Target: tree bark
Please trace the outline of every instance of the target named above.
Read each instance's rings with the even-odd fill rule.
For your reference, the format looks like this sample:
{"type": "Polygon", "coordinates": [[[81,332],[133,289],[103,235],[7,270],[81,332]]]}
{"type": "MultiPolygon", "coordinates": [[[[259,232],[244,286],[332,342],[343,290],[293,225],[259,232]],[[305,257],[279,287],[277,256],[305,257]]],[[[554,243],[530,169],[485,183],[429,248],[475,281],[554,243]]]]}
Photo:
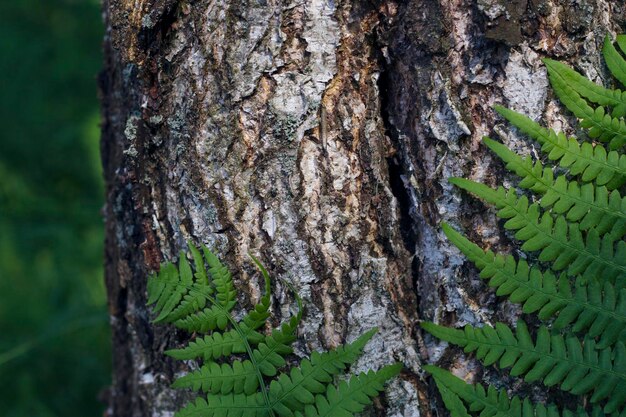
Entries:
{"type": "Polygon", "coordinates": [[[212,246],[234,273],[246,306],[259,296],[259,281],[247,253],[258,256],[274,276],[274,326],[293,312],[294,302],[278,278],[292,283],[304,299],[306,311],[296,351],[300,355],[337,346],[376,326],[380,330],[355,368],[361,370],[401,360],[406,366],[400,378],[392,382],[372,414],[380,416],[428,416],[442,413],[443,406],[420,365],[439,361],[477,380],[504,381],[511,390],[541,398],[549,395],[531,386],[515,384],[497,372],[483,370],[477,363],[422,333],[418,320],[432,320],[454,326],[493,321],[513,322],[521,313],[516,306],[496,297],[440,232],[441,221],[451,222],[479,244],[507,252],[513,247],[491,211],[447,184],[448,176],[467,176],[493,185],[514,180],[480,143],[481,136],[497,131],[512,149],[529,153],[533,147],[494,115],[492,104],[501,103],[571,133],[574,120],[560,107],[549,88],[541,56],[568,62],[597,82],[611,82],[599,53],[604,36],[624,32],[624,5],[607,0],[448,0],[364,1],[104,0],[106,65],[100,79],[103,118],[102,155],[106,185],[106,281],[113,334],[114,370],[107,416],[170,416],[189,399],[190,394],[168,388],[176,373],[186,369],[183,363],[171,361],[162,353],[190,337],[167,326],[154,327],[145,304],[145,278],[165,260],[174,260],[187,240],[212,246]]]}

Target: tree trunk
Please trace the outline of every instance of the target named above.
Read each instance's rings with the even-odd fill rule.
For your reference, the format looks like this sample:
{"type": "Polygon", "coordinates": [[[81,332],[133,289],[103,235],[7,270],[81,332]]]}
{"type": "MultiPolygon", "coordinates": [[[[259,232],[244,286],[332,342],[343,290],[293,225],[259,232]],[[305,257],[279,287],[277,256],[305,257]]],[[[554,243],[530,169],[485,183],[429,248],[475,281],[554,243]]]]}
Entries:
{"type": "MultiPolygon", "coordinates": [[[[168,416],[187,401],[190,394],[168,388],[174,376],[184,365],[166,358],[163,352],[190,337],[167,326],[154,327],[145,304],[145,278],[165,260],[175,259],[187,240],[212,246],[234,272],[246,305],[258,298],[260,283],[247,253],[257,255],[274,276],[274,325],[293,312],[293,300],[277,278],[291,282],[304,300],[306,311],[296,351],[300,354],[332,348],[377,325],[380,330],[355,368],[360,370],[401,360],[406,368],[377,404],[378,416],[430,416],[443,412],[442,403],[419,365],[444,360],[481,378],[504,378],[495,372],[484,374],[478,364],[422,333],[418,320],[433,320],[454,326],[470,323],[515,320],[520,309],[496,297],[442,235],[439,223],[449,221],[481,245],[507,251],[511,241],[500,231],[493,211],[452,188],[446,181],[449,176],[466,176],[494,185],[510,178],[480,143],[482,135],[502,132],[507,145],[526,152],[531,146],[493,115],[492,105],[497,102],[571,132],[572,120],[553,98],[540,57],[548,56],[571,63],[598,82],[609,79],[599,54],[604,35],[624,31],[624,6],[610,0],[501,0],[330,1],[136,0],[104,0],[106,64],[100,80],[103,109],[102,155],[107,189],[106,222],[106,277],[113,334],[114,368],[108,416],[168,416]]],[[[518,385],[510,388],[541,397],[541,391],[518,385]]]]}

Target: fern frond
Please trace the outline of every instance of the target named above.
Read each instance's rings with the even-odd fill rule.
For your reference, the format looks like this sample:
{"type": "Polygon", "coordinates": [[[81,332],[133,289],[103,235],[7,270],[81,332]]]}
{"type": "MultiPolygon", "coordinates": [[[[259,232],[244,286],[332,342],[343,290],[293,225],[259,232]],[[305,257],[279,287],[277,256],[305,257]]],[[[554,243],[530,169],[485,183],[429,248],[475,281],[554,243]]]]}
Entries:
{"type": "Polygon", "coordinates": [[[189,246],[197,272],[193,273],[184,253],[181,251],[178,270],[173,263],[168,263],[162,266],[159,273],[150,277],[147,286],[149,297],[147,304],[153,305],[153,311],[158,314],[154,322],[173,322],[177,327],[191,331],[204,331],[225,328],[228,322],[228,312],[234,307],[236,294],[234,290],[230,273],[203,244],[202,249],[213,280],[209,282],[200,252],[189,242],[189,246]],[[215,291],[219,305],[204,308],[215,291]]]}
{"type": "MultiPolygon", "coordinates": [[[[371,371],[353,376],[347,381],[341,381],[337,387],[329,385],[325,394],[319,394],[315,396],[315,403],[306,406],[304,413],[296,413],[295,416],[308,417],[347,417],[363,411],[367,405],[372,404],[372,398],[376,397],[384,388],[383,385],[386,381],[398,374],[402,368],[402,364],[393,364],[385,367],[377,371],[371,371]]],[[[280,414],[281,416],[290,416],[290,414],[280,414]]]]}
{"type": "MultiPolygon", "coordinates": [[[[523,400],[516,396],[510,399],[505,390],[497,390],[491,385],[486,391],[482,385],[471,385],[447,371],[432,365],[427,365],[422,368],[432,375],[445,401],[443,391],[445,390],[447,396],[454,395],[466,402],[472,412],[480,411],[480,417],[600,417],[604,417],[605,413],[600,407],[594,406],[591,413],[587,413],[584,409],[580,408],[575,411],[565,409],[561,411],[554,405],[545,406],[541,404],[533,404],[527,399],[523,400]]],[[[459,404],[455,404],[455,408],[459,408],[459,404]]],[[[461,401],[460,406],[465,407],[461,401]]]]}
{"type": "Polygon", "coordinates": [[[291,345],[296,339],[296,332],[303,315],[302,300],[290,283],[285,283],[295,294],[298,312],[278,328],[265,336],[256,330],[264,326],[269,316],[271,290],[269,274],[256,258],[252,257],[265,279],[265,292],[258,304],[238,322],[229,312],[234,307],[236,294],[230,273],[207,248],[203,247],[204,256],[190,244],[191,253],[196,269],[195,275],[182,253],[178,269],[171,263],[163,264],[160,273],[149,281],[148,298],[158,314],[183,329],[212,333],[196,339],[183,349],[168,350],[167,354],[178,359],[204,358],[205,363],[200,368],[177,379],[172,386],[176,388],[191,388],[209,393],[206,399],[200,399],[179,411],[175,416],[261,417],[292,416],[299,412],[312,413],[327,413],[324,404],[329,405],[332,415],[351,416],[348,411],[371,403],[371,397],[378,394],[384,382],[399,371],[393,371],[400,365],[352,378],[348,391],[343,384],[336,388],[332,385],[334,376],[351,364],[360,356],[363,348],[376,330],[368,332],[353,343],[323,354],[313,353],[311,360],[303,360],[301,366],[279,376],[268,387],[267,383],[287,364],[285,357],[293,353],[291,345]],[[233,353],[246,354],[248,359],[224,360],[233,353]],[[346,395],[338,400],[333,397],[334,393],[345,391],[346,395]],[[204,266],[205,261],[209,265],[210,281],[204,266]],[[315,405],[305,412],[305,404],[315,405]],[[197,297],[195,293],[203,291],[202,297],[197,297]],[[213,362],[219,358],[225,363],[213,362]],[[214,290],[217,296],[210,295],[214,290]]]}
{"type": "Polygon", "coordinates": [[[555,221],[548,211],[542,215],[538,203],[530,204],[526,196],[518,197],[513,189],[508,191],[500,186],[496,191],[483,184],[460,178],[452,178],[448,180],[455,185],[472,193],[487,202],[495,205],[498,209],[498,216],[507,220],[504,226],[507,229],[516,231],[515,238],[525,241],[521,248],[528,251],[541,251],[538,260],[552,262],[552,268],[556,271],[565,270],[569,276],[581,275],[586,283],[595,279],[612,282],[619,289],[623,288],[626,277],[626,243],[622,240],[615,242],[615,238],[608,234],[601,238],[595,229],[588,230],[586,239],[584,239],[577,223],[569,224],[563,216],[557,216],[555,221]]]}
{"type": "MultiPolygon", "coordinates": [[[[602,52],[607,66],[615,78],[619,80],[623,85],[626,85],[626,61],[615,48],[608,35],[605,38],[602,52]]],[[[618,37],[618,43],[621,49],[623,42],[623,37],[621,38],[618,37]]]]}
{"type": "Polygon", "coordinates": [[[580,185],[575,181],[568,181],[563,174],[554,178],[553,170],[543,167],[540,161],[533,162],[531,157],[522,158],[502,144],[486,137],[482,141],[505,162],[507,168],[523,178],[519,186],[543,194],[540,203],[543,208],[551,208],[555,214],[565,214],[567,221],[580,222],[580,230],[587,230],[593,226],[600,235],[610,231],[616,239],[623,237],[626,232],[626,197],[622,197],[616,189],[609,193],[606,187],[589,184],[580,185]]]}
{"type": "Polygon", "coordinates": [[[240,394],[236,395],[232,393],[228,395],[219,395],[209,394],[206,398],[199,398],[194,402],[189,404],[175,414],[175,417],[272,417],[271,411],[264,405],[263,396],[258,393],[250,395],[240,394]]]}
{"type": "Polygon", "coordinates": [[[215,394],[228,394],[232,392],[235,394],[244,394],[248,395],[257,391],[259,387],[259,382],[254,364],[249,360],[242,361],[236,360],[230,363],[218,364],[214,362],[207,363],[199,369],[181,377],[174,381],[172,388],[191,388],[196,391],[200,390],[204,392],[215,394]]]}
{"type": "MultiPolygon", "coordinates": [[[[271,334],[262,338],[262,342],[258,342],[257,348],[252,351],[252,360],[234,361],[230,364],[219,365],[213,362],[207,363],[197,370],[177,379],[172,386],[176,388],[191,388],[215,394],[228,394],[232,391],[236,394],[251,394],[259,388],[260,379],[258,373],[269,377],[276,376],[277,369],[286,365],[284,357],[294,352],[290,346],[296,339],[296,331],[302,317],[302,305],[298,296],[298,313],[277,329],[273,330],[271,334]]],[[[229,345],[228,348],[234,347],[241,351],[235,353],[243,353],[247,351],[242,340],[246,339],[251,344],[244,329],[244,334],[239,333],[233,334],[232,338],[238,337],[238,343],[229,345]]],[[[214,348],[222,348],[223,346],[217,345],[201,351],[205,357],[214,355],[214,348]]],[[[261,302],[261,311],[269,307],[269,297],[263,301],[267,301],[267,307],[261,302]]],[[[186,352],[197,352],[197,341],[195,346],[186,352]]],[[[244,324],[241,328],[253,330],[249,326],[244,324]]],[[[219,333],[215,333],[210,336],[219,338],[219,333]]],[[[266,286],[269,278],[266,275],[266,286]]]]}
{"type": "Polygon", "coordinates": [[[154,305],[153,311],[158,314],[154,321],[157,322],[173,322],[192,312],[203,308],[206,303],[208,295],[211,295],[212,289],[207,282],[199,279],[194,280],[190,267],[183,253],[181,253],[179,270],[171,263],[162,266],[159,273],[150,277],[147,284],[149,296],[148,305],[154,305]]]}
{"type": "Polygon", "coordinates": [[[438,338],[463,347],[466,353],[476,351],[476,357],[487,365],[498,363],[501,368],[511,368],[510,375],[517,376],[525,375],[526,382],[541,381],[548,386],[559,384],[562,389],[577,395],[592,393],[590,401],[594,403],[608,399],[603,411],[610,413],[616,411],[626,403],[626,349],[622,342],[618,342],[613,349],[608,348],[597,351],[595,340],[587,338],[582,344],[576,337],[565,337],[559,334],[551,334],[544,325],[539,328],[536,341],[534,343],[524,321],[519,320],[515,336],[508,326],[498,322],[494,328],[487,326],[479,328],[468,325],[462,330],[453,329],[430,323],[422,323],[423,328],[438,338]]]}
{"type": "MultiPolygon", "coordinates": [[[[202,358],[207,361],[236,353],[245,353],[246,350],[245,345],[239,333],[234,329],[221,333],[217,332],[205,336],[197,338],[186,347],[182,349],[174,349],[164,352],[168,355],[179,360],[185,360],[197,358],[202,358]]],[[[271,284],[269,275],[263,266],[262,266],[254,257],[253,259],[261,271],[264,278],[265,287],[264,294],[257,305],[245,315],[240,326],[242,332],[249,343],[255,346],[265,339],[257,330],[264,325],[269,317],[269,312],[271,297],[271,284]]],[[[217,320],[215,320],[215,326],[217,326],[217,320]]]]}
{"type": "MultiPolygon", "coordinates": [[[[434,378],[435,382],[443,401],[445,406],[450,413],[451,417],[470,417],[467,408],[461,399],[460,396],[451,389],[440,380],[441,379],[434,378]]],[[[425,365],[427,366],[423,366],[423,370],[429,371],[429,368],[436,368],[431,366],[425,365]]]]}
{"type": "Polygon", "coordinates": [[[228,311],[221,307],[222,306],[212,305],[203,310],[176,321],[174,324],[177,328],[187,331],[188,333],[199,332],[204,333],[218,329],[223,330],[227,327],[228,321],[228,311]]]}
{"type": "Polygon", "coordinates": [[[209,273],[211,274],[216,291],[216,299],[219,304],[227,310],[230,311],[236,303],[236,296],[237,294],[234,288],[231,274],[227,267],[220,262],[216,255],[211,252],[206,246],[202,245],[202,248],[206,262],[209,267],[209,273]]]}
{"type": "MultiPolygon", "coordinates": [[[[324,403],[324,397],[337,391],[343,392],[342,384],[337,389],[332,385],[333,378],[354,362],[360,356],[365,345],[375,333],[375,328],[360,337],[352,343],[324,353],[313,352],[311,359],[303,359],[300,366],[292,369],[289,373],[280,375],[270,386],[271,410],[279,416],[293,416],[299,411],[310,415],[337,416],[353,414],[345,414],[353,405],[352,401],[356,401],[362,406],[372,403],[368,396],[375,396],[382,388],[382,384],[399,372],[401,364],[392,365],[377,372],[368,373],[365,384],[355,384],[338,403],[334,397],[324,403]],[[305,411],[307,404],[316,406],[305,411]],[[331,407],[319,409],[319,404],[331,407]],[[363,399],[360,403],[358,398],[363,399]]],[[[254,368],[249,361],[236,361],[232,365],[211,363],[192,373],[178,379],[173,386],[178,388],[187,387],[210,392],[208,400],[200,400],[182,410],[177,416],[247,416],[270,415],[264,414],[262,398],[253,394],[258,387],[254,368]]],[[[359,382],[361,377],[352,377],[359,382]]]]}
{"type": "MultiPolygon", "coordinates": [[[[184,348],[167,350],[165,354],[177,360],[187,360],[201,358],[206,361],[210,361],[233,354],[246,353],[245,345],[241,337],[237,331],[233,329],[223,333],[217,332],[201,337],[199,337],[192,341],[184,348]]],[[[245,326],[240,325],[248,342],[252,347],[257,345],[265,338],[261,334],[245,326]]]]}
{"type": "MultiPolygon", "coordinates": [[[[608,143],[609,152],[600,144],[581,142],[541,126],[526,116],[498,105],[494,109],[520,130],[541,144],[541,151],[569,172],[561,174],[528,157],[519,156],[498,142],[484,137],[485,144],[505,162],[507,168],[521,177],[520,186],[539,194],[539,202],[533,202],[515,190],[492,189],[482,184],[458,178],[449,181],[497,207],[497,216],[506,220],[504,227],[514,232],[524,251],[539,251],[538,261],[550,262],[552,271],[563,271],[559,276],[525,260],[484,251],[446,224],[442,226],[444,233],[480,270],[480,277],[496,288],[496,294],[521,304],[524,313],[535,313],[555,330],[571,333],[551,333],[546,326],[540,326],[534,340],[523,321],[518,321],[516,333],[502,323],[478,328],[467,325],[462,331],[423,322],[422,327],[437,337],[462,347],[487,365],[498,363],[501,368],[509,368],[512,376],[523,376],[527,382],[541,381],[548,386],[557,385],[575,395],[590,395],[582,399],[594,404],[591,417],[604,417],[608,412],[621,417],[626,415],[626,243],[626,200],[620,189],[626,182],[626,156],[621,151],[626,142],[626,91],[597,85],[566,65],[549,59],[544,59],[552,87],[560,100],[578,119],[590,138],[608,143]],[[584,333],[582,342],[572,333],[584,333]],[[568,276],[577,278],[572,285],[568,276]]],[[[427,370],[432,373],[446,406],[454,417],[465,417],[474,412],[480,412],[480,417],[589,417],[585,409],[559,411],[555,406],[536,405],[491,387],[468,385],[448,372],[428,365],[427,370]]],[[[626,86],[626,61],[607,36],[603,52],[609,70],[626,86]]],[[[626,34],[617,37],[618,47],[626,54],[626,34]]]]}
{"type": "Polygon", "coordinates": [[[325,392],[328,384],[333,382],[333,377],[344,371],[346,367],[353,364],[362,353],[363,348],[378,329],[372,329],[353,342],[324,353],[313,352],[310,359],[303,359],[299,367],[293,368],[287,373],[281,374],[270,386],[270,391],[275,409],[303,410],[304,406],[313,402],[313,394],[319,394],[325,392]]]}
{"type": "Polygon", "coordinates": [[[597,282],[592,282],[587,286],[578,281],[573,292],[568,278],[562,276],[558,279],[549,271],[543,272],[537,266],[530,267],[524,259],[517,261],[510,255],[505,256],[489,251],[484,251],[444,222],[442,228],[447,237],[480,271],[480,277],[489,281],[489,286],[497,288],[496,295],[507,296],[511,301],[522,304],[524,313],[536,313],[543,322],[559,314],[553,325],[554,329],[562,329],[571,325],[574,332],[586,331],[590,337],[601,337],[597,348],[602,349],[613,344],[619,340],[626,341],[626,289],[616,291],[613,285],[607,282],[603,286],[597,282]]]}
{"type": "MultiPolygon", "coordinates": [[[[258,368],[251,346],[246,336],[250,329],[244,330],[230,314],[230,310],[234,307],[236,293],[233,286],[230,273],[221,263],[206,247],[202,245],[205,261],[209,268],[209,272],[213,279],[212,284],[216,287],[217,297],[213,298],[207,289],[202,295],[212,304],[200,312],[182,317],[174,322],[177,327],[182,328],[195,325],[205,330],[225,329],[229,322],[238,335],[253,365],[256,376],[266,407],[269,403],[266,386],[261,372],[258,368]]],[[[170,271],[163,280],[155,279],[153,284],[148,286],[149,300],[156,299],[156,309],[160,307],[159,299],[166,298],[165,306],[176,305],[176,302],[180,302],[178,309],[188,309],[189,303],[185,304],[186,300],[180,301],[182,297],[178,293],[178,288],[189,289],[193,291],[200,291],[204,288],[199,289],[191,281],[191,270],[185,258],[181,255],[180,266],[180,277],[171,278],[171,271],[176,271],[172,264],[167,264],[161,269],[170,271]],[[173,288],[177,291],[167,291],[173,281],[177,281],[173,288]],[[152,295],[149,291],[159,291],[159,296],[152,295]],[[165,281],[165,285],[160,284],[165,281]]],[[[200,267],[201,257],[198,250],[192,250],[192,254],[198,270],[195,277],[199,280],[208,279],[204,270],[204,262],[200,267]]],[[[254,315],[255,320],[260,319],[259,315],[254,315]]],[[[263,270],[267,283],[266,271],[263,270]]]]}
{"type": "Polygon", "coordinates": [[[603,142],[608,142],[611,149],[617,149],[623,146],[626,142],[626,124],[623,119],[606,114],[604,109],[601,105],[594,110],[570,85],[567,79],[559,70],[559,66],[554,64],[556,62],[549,59],[542,60],[547,67],[551,85],[561,101],[577,118],[581,119],[581,126],[590,129],[588,134],[592,138],[596,138],[603,142]]]}
{"type": "MultiPolygon", "coordinates": [[[[349,381],[341,381],[337,387],[331,384],[322,393],[308,399],[306,407],[299,411],[294,411],[277,403],[271,411],[282,417],[351,417],[355,413],[363,411],[366,405],[371,404],[372,398],[378,395],[383,389],[383,384],[390,379],[398,374],[402,368],[401,364],[394,364],[383,368],[376,372],[372,371],[353,376],[349,381]]],[[[262,397],[258,394],[232,394],[220,395],[209,394],[206,400],[201,398],[177,412],[176,417],[270,417],[270,412],[264,405],[262,397]]]]}
{"type": "Polygon", "coordinates": [[[546,59],[544,63],[548,62],[551,70],[555,72],[577,93],[582,97],[593,103],[603,106],[608,106],[617,108],[616,113],[622,115],[626,112],[626,92],[616,89],[609,89],[595,83],[568,66],[560,62],[554,60],[546,59]]]}
{"type": "Polygon", "coordinates": [[[568,169],[571,175],[581,175],[581,180],[585,182],[595,181],[599,185],[604,185],[610,190],[615,189],[626,183],[626,155],[621,155],[615,150],[607,152],[603,146],[594,146],[586,141],[581,144],[573,137],[568,138],[561,132],[557,133],[552,129],[546,129],[526,116],[498,105],[493,108],[522,132],[534,139],[542,145],[541,150],[546,153],[550,160],[558,161],[561,166],[568,169]]]}

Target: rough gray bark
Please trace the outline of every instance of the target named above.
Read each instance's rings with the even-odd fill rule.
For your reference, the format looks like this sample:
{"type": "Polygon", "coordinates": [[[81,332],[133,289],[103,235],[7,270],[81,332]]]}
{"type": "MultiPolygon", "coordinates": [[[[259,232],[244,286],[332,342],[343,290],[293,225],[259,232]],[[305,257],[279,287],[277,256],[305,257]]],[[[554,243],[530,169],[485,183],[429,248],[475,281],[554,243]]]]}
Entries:
{"type": "MultiPolygon", "coordinates": [[[[445,180],[451,176],[467,176],[494,185],[509,178],[479,142],[481,137],[496,130],[512,148],[528,153],[531,147],[494,116],[491,106],[498,102],[571,132],[572,121],[553,99],[539,58],[549,56],[572,63],[597,82],[609,79],[598,53],[604,35],[624,31],[624,6],[608,0],[478,0],[364,1],[104,0],[106,63],[100,80],[103,106],[102,156],[107,187],[106,224],[106,273],[114,348],[114,374],[108,416],[170,416],[190,395],[168,388],[175,374],[186,369],[162,354],[188,337],[167,327],[152,327],[145,303],[145,278],[164,260],[174,259],[187,240],[211,245],[237,274],[236,282],[251,303],[259,295],[258,280],[246,253],[258,255],[274,276],[292,282],[305,300],[306,314],[297,353],[332,348],[377,325],[380,330],[356,368],[365,369],[400,360],[407,366],[400,379],[393,382],[374,413],[381,416],[430,416],[443,410],[419,364],[441,361],[476,379],[503,378],[421,333],[417,324],[422,318],[452,325],[500,320],[511,323],[519,314],[518,308],[493,296],[441,234],[439,224],[443,219],[463,229],[472,239],[500,250],[510,250],[510,241],[499,229],[493,211],[454,190],[445,180]]],[[[293,299],[276,284],[274,304],[275,325],[292,311],[293,299]]],[[[541,397],[541,391],[517,383],[509,388],[541,397]]]]}

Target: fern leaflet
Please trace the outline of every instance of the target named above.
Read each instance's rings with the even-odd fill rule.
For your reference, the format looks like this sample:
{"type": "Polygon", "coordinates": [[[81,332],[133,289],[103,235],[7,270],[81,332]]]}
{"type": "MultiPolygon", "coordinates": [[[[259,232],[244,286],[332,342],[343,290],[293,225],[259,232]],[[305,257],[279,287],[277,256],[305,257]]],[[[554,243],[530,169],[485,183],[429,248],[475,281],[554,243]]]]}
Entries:
{"type": "MultiPolygon", "coordinates": [[[[243,341],[236,330],[233,329],[223,333],[217,332],[203,337],[199,337],[192,341],[185,349],[174,349],[164,352],[168,355],[179,360],[185,360],[198,358],[202,358],[207,361],[236,353],[245,353],[246,349],[243,341]]],[[[246,338],[251,345],[257,345],[264,339],[262,335],[256,331],[265,324],[270,315],[269,312],[271,297],[271,285],[269,275],[265,269],[257,260],[253,258],[255,262],[261,271],[264,279],[265,291],[258,304],[249,312],[244,317],[240,327],[246,338]]],[[[196,248],[191,245],[189,246],[195,250],[194,257],[199,253],[196,248]]],[[[203,263],[200,257],[200,265],[196,259],[196,268],[203,263]]],[[[213,328],[217,328],[217,324],[213,328]]]]}
{"type": "MultiPolygon", "coordinates": [[[[624,85],[626,85],[626,61],[615,48],[607,35],[605,38],[603,49],[603,53],[607,66],[615,78],[619,80],[624,85]]],[[[623,43],[623,34],[618,37],[618,44],[622,50],[622,51],[626,53],[622,47],[623,43]]]]}

